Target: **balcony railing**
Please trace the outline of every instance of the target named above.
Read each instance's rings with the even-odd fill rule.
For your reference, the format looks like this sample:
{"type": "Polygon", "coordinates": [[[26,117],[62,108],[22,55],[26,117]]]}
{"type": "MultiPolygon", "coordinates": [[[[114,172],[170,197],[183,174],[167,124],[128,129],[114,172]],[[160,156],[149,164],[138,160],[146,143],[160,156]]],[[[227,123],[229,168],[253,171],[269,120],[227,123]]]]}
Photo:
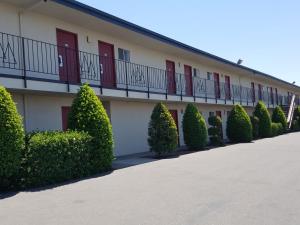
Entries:
{"type": "MultiPolygon", "coordinates": [[[[128,62],[73,49],[44,42],[0,32],[0,76],[4,76],[24,79],[25,85],[27,80],[38,80],[45,81],[60,82],[68,84],[77,84],[87,82],[93,86],[101,88],[120,89],[128,91],[136,91],[150,93],[164,94],[166,98],[170,95],[175,95],[183,97],[204,98],[207,102],[210,98],[216,101],[253,104],[259,100],[263,101],[268,105],[287,105],[290,101],[291,96],[284,96],[264,88],[260,89],[247,87],[208,80],[195,76],[190,76],[144,65],[128,62]]],[[[296,96],[296,103],[299,104],[299,96],[296,96]]]]}

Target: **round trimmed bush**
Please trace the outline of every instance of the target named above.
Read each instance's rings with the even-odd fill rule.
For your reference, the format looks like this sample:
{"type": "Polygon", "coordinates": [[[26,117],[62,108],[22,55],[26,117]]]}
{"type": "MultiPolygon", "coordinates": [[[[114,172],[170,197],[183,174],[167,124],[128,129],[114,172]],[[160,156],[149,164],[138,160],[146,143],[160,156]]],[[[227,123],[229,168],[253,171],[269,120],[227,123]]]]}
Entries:
{"type": "Polygon", "coordinates": [[[286,117],[281,107],[279,106],[277,106],[274,110],[272,116],[272,122],[277,123],[281,123],[284,131],[285,130],[287,129],[287,122],[286,117]]]}
{"type": "Polygon", "coordinates": [[[150,151],[155,152],[157,156],[161,156],[168,153],[175,151],[178,145],[178,133],[176,125],[174,120],[171,115],[169,111],[164,104],[159,103],[154,107],[149,124],[148,131],[148,142],[150,147],[150,151]]]}
{"type": "Polygon", "coordinates": [[[208,131],[210,142],[213,145],[220,146],[218,145],[223,145],[222,124],[222,119],[218,116],[211,116],[208,118],[208,122],[211,127],[208,128],[208,131]]]}
{"type": "Polygon", "coordinates": [[[265,105],[262,101],[259,101],[257,104],[253,113],[254,116],[258,117],[259,121],[259,137],[263,138],[268,137],[272,136],[271,135],[272,130],[271,129],[271,120],[270,115],[265,105]]]}
{"type": "Polygon", "coordinates": [[[199,112],[195,105],[191,103],[187,105],[183,118],[183,124],[184,140],[189,149],[196,150],[203,149],[207,143],[207,137],[208,137],[206,124],[204,119],[200,113],[199,112]]]}
{"type": "Polygon", "coordinates": [[[25,137],[21,116],[18,114],[16,106],[11,96],[4,87],[0,87],[0,190],[5,190],[15,188],[17,184],[17,178],[19,171],[21,160],[22,152],[24,148],[24,135],[25,137]]]}
{"type": "Polygon", "coordinates": [[[73,130],[84,131],[88,133],[93,137],[94,149],[90,159],[92,166],[92,173],[96,173],[105,171],[110,170],[113,158],[113,138],[112,127],[108,116],[100,100],[96,95],[92,88],[90,88],[88,84],[84,84],[80,89],[75,98],[72,105],[71,110],[69,115],[68,124],[69,129],[73,130]]]}
{"type": "Polygon", "coordinates": [[[227,132],[227,136],[231,142],[249,142],[253,139],[252,132],[252,127],[250,119],[248,115],[244,109],[241,105],[238,104],[233,107],[227,120],[227,126],[226,130],[227,132]]]}
{"type": "Polygon", "coordinates": [[[251,116],[250,118],[252,126],[252,133],[253,139],[257,139],[259,136],[259,121],[258,117],[254,116],[251,116]]]}

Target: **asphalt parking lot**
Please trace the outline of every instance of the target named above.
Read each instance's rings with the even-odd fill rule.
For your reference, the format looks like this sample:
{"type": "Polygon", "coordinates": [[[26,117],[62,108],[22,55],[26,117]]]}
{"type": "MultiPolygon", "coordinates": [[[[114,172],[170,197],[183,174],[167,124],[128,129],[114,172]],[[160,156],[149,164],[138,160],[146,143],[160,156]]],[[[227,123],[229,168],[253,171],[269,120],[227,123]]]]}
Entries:
{"type": "Polygon", "coordinates": [[[54,187],[4,195],[0,201],[0,225],[74,225],[78,224],[91,225],[171,225],[278,225],[295,225],[300,223],[300,149],[299,145],[300,133],[291,133],[279,137],[260,140],[253,143],[232,145],[201,152],[192,153],[173,158],[158,160],[153,160],[142,158],[125,158],[115,163],[128,165],[128,167],[116,170],[111,173],[101,176],[54,187]]]}

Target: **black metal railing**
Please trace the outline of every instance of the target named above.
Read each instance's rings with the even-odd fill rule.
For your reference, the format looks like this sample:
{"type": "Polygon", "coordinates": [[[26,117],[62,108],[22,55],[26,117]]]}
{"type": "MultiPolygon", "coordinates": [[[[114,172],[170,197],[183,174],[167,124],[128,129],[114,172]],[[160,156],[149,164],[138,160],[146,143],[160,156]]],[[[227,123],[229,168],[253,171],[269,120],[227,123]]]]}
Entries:
{"type": "MultiPolygon", "coordinates": [[[[206,100],[212,99],[217,102],[225,102],[253,104],[259,100],[264,101],[268,106],[283,105],[288,105],[290,101],[291,95],[284,96],[268,88],[255,88],[247,87],[204,79],[197,76],[188,77],[184,74],[176,73],[153,67],[115,59],[66,47],[0,32],[0,75],[12,76],[24,79],[25,84],[27,80],[34,79],[67,83],[67,85],[88,82],[92,85],[101,88],[123,89],[129,91],[129,90],[147,92],[148,96],[152,93],[161,93],[167,95],[178,95],[182,97],[187,96],[197,98],[202,98],[206,100]]],[[[296,96],[296,104],[300,103],[299,96],[296,96]]]]}

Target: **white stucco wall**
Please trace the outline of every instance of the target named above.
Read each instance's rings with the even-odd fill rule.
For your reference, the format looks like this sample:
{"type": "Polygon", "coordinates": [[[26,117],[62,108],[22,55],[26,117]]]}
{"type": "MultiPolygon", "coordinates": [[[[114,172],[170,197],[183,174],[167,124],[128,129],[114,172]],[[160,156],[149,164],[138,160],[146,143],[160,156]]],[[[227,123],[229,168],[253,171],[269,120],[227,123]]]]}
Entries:
{"type": "MultiPolygon", "coordinates": [[[[139,45],[124,39],[118,33],[110,34],[100,30],[94,30],[83,27],[76,24],[76,18],[73,23],[72,23],[61,20],[38,13],[33,10],[23,10],[21,14],[21,28],[23,36],[29,38],[42,41],[53,44],[56,44],[56,29],[58,28],[78,34],[78,40],[79,50],[91,53],[98,54],[98,41],[102,41],[110,43],[114,45],[115,55],[116,59],[118,56],[118,48],[121,48],[130,50],[131,58],[131,62],[162,69],[165,69],[165,60],[171,60],[175,62],[175,68],[177,73],[184,73],[184,64],[189,65],[200,70],[200,77],[205,78],[207,77],[207,72],[216,72],[220,74],[220,81],[223,82],[225,81],[224,75],[229,75],[231,79],[231,84],[241,85],[249,88],[253,80],[257,84],[262,84],[265,88],[270,86],[278,88],[278,93],[281,94],[287,95],[288,89],[285,85],[263,77],[256,77],[230,71],[221,68],[220,65],[216,66],[204,64],[203,61],[185,57],[181,55],[171,54],[172,48],[171,46],[169,50],[163,50],[159,51],[150,47],[146,43],[143,45],[139,45]]],[[[8,4],[0,3],[0,31],[18,35],[19,34],[18,13],[19,9],[8,4]]],[[[29,76],[55,79],[59,79],[57,67],[52,69],[56,76],[53,74],[49,75],[29,72],[29,76]]],[[[39,3],[42,5],[46,5],[49,3],[39,3]]],[[[137,89],[141,89],[140,87],[136,87],[137,89]]],[[[1,73],[3,69],[0,68],[1,73]]]]}

